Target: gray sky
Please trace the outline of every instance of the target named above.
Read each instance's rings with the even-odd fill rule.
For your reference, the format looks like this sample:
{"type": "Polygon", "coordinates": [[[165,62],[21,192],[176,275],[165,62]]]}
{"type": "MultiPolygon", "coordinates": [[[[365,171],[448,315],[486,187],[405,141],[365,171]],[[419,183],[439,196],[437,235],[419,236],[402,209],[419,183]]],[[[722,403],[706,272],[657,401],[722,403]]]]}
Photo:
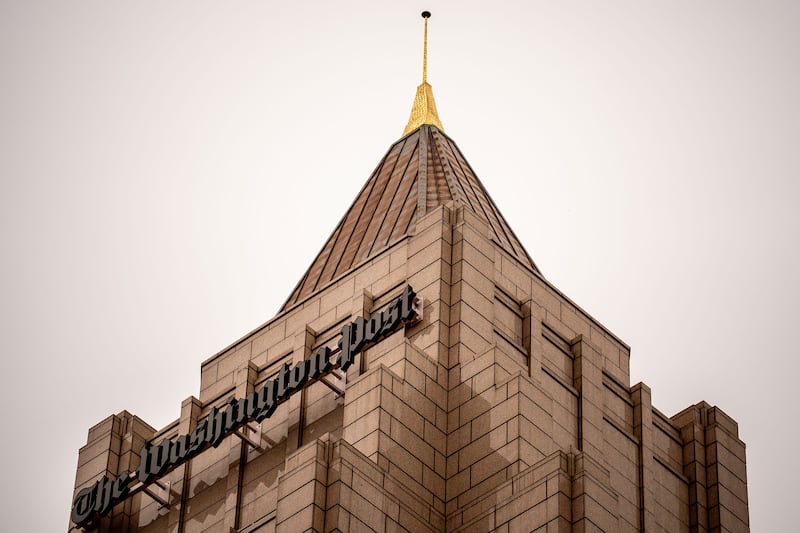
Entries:
{"type": "Polygon", "coordinates": [[[158,428],[178,417],[182,399],[199,393],[199,363],[275,314],[385,151],[403,131],[421,73],[421,9],[430,9],[429,75],[445,130],[455,140],[546,277],[631,346],[631,382],[645,381],[652,389],[654,405],[668,415],[704,399],[735,418],[747,447],[751,521],[754,531],[781,531],[794,526],[799,412],[793,389],[799,367],[797,342],[800,199],[800,3],[794,1],[552,2],[210,2],[0,1],[0,348],[5,369],[0,524],[5,531],[63,532],[67,523],[77,455],[90,425],[125,408],[158,428]]]}

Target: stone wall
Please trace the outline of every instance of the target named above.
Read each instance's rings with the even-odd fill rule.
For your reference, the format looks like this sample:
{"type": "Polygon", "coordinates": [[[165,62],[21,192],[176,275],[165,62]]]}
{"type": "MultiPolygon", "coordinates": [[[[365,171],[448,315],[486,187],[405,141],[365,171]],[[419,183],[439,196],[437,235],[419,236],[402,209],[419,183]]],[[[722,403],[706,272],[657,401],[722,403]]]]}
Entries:
{"type": "Polygon", "coordinates": [[[90,429],[86,446],[80,450],[75,492],[101,478],[137,468],[140,446],[188,433],[215,407],[259,389],[286,362],[299,362],[324,344],[333,348],[344,323],[382,309],[409,283],[423,300],[424,317],[363,352],[354,366],[333,385],[346,391],[341,396],[319,381],[294,395],[257,429],[258,449],[233,435],[161,478],[169,493],[169,507],[142,492],[130,498],[97,523],[94,530],[129,532],[414,531],[748,531],[748,515],[744,445],[738,438],[736,423],[715,407],[700,402],[669,419],[652,406],[647,385],[629,385],[630,348],[541,277],[494,243],[487,225],[470,210],[438,206],[417,222],[414,234],[397,241],[202,364],[200,395],[183,401],[179,420],[158,431],[124,411],[90,429]]]}

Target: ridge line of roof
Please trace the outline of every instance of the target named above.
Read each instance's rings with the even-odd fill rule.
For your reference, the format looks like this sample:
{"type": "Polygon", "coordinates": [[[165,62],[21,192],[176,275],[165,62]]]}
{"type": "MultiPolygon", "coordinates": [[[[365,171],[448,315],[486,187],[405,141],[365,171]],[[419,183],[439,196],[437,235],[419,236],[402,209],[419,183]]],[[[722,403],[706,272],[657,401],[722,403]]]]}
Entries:
{"type": "Polygon", "coordinates": [[[437,129],[441,134],[443,136],[451,142],[458,152],[462,154],[462,157],[472,173],[477,178],[476,180],[483,192],[487,197],[495,208],[499,217],[520,245],[525,255],[535,270],[541,274],[540,270],[516,234],[511,226],[505,218],[494,200],[491,196],[474,170],[466,157],[463,157],[463,153],[457,143],[444,132],[437,129]]]}
{"type": "Polygon", "coordinates": [[[325,249],[326,245],[344,223],[347,215],[354,206],[358,199],[370,183],[370,178],[378,172],[383,166],[386,159],[396,145],[415,132],[412,132],[391,144],[384,155],[376,165],[354,198],[349,206],[345,211],[331,233],[327,237],[307,268],[304,274],[289,294],[287,298],[279,308],[279,312],[286,310],[288,305],[309,275],[311,269],[319,256],[325,249]]]}

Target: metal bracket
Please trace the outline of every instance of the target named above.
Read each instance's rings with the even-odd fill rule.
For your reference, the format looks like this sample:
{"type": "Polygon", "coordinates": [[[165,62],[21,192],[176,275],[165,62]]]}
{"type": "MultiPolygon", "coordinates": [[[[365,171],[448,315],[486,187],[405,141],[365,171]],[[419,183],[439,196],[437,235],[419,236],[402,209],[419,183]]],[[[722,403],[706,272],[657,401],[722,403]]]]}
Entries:
{"type": "Polygon", "coordinates": [[[157,502],[159,503],[161,508],[168,507],[170,506],[169,502],[170,494],[171,481],[164,481],[156,480],[142,489],[142,490],[157,502]]]}
{"type": "MultiPolygon", "coordinates": [[[[344,396],[344,390],[329,380],[326,375],[318,380],[324,384],[332,390],[339,396],[344,396]]],[[[340,371],[336,370],[333,370],[327,375],[332,376],[338,380],[342,380],[343,377],[340,371]]]]}
{"type": "Polygon", "coordinates": [[[267,450],[275,446],[277,443],[266,435],[262,435],[262,424],[251,421],[233,432],[237,436],[245,442],[252,448],[262,450],[267,450]]]}
{"type": "Polygon", "coordinates": [[[412,303],[412,308],[416,315],[415,321],[421,321],[423,318],[423,311],[424,303],[422,297],[416,296],[412,303]]]}

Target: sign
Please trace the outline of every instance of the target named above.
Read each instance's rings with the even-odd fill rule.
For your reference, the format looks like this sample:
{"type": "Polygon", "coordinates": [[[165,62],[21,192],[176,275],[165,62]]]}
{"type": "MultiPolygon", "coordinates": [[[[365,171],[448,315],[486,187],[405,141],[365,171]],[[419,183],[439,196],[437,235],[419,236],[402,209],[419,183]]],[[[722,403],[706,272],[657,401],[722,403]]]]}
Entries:
{"type": "Polygon", "coordinates": [[[401,296],[391,302],[384,311],[372,315],[369,320],[360,317],[342,328],[337,359],[334,364],[330,359],[332,352],[328,346],[319,347],[309,358],[292,365],[285,363],[275,378],[266,382],[263,387],[243,398],[231,398],[221,409],[214,407],[209,414],[191,433],[162,441],[158,445],[146,444],[140,452],[140,464],[135,472],[124,472],[112,480],[105,476],[94,484],[79,491],[73,503],[71,519],[77,526],[87,525],[94,519],[107,514],[117,504],[143,487],[211,447],[218,447],[225,438],[252,420],[260,422],[270,417],[279,405],[307,385],[319,379],[336,368],[346,372],[361,351],[398,330],[404,324],[421,315],[415,306],[416,293],[407,285],[401,296]]]}

